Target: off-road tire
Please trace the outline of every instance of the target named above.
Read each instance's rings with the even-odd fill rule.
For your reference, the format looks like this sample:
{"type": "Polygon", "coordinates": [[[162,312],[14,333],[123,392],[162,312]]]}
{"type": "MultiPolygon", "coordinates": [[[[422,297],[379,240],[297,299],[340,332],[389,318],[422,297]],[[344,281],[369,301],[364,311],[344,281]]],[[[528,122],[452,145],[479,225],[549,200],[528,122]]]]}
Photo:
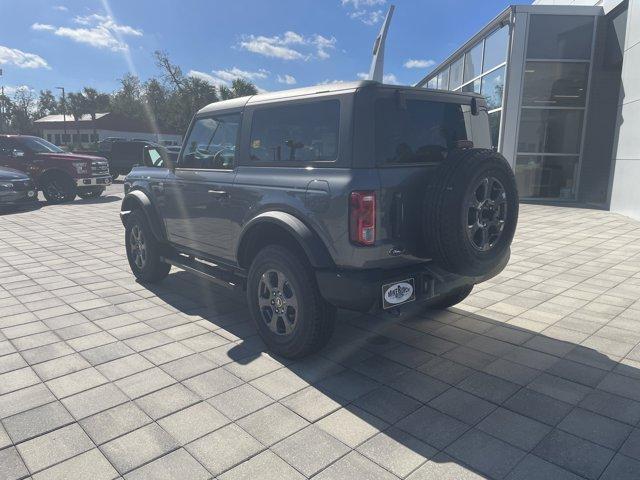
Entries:
{"type": "Polygon", "coordinates": [[[451,152],[443,164],[434,172],[433,181],[428,184],[423,206],[423,241],[426,248],[426,254],[445,270],[458,275],[477,276],[488,274],[501,264],[509,253],[509,248],[515,233],[518,215],[518,196],[514,172],[504,157],[498,153],[487,149],[465,149],[451,152]],[[488,251],[480,251],[473,246],[467,235],[467,223],[468,207],[466,203],[470,190],[484,178],[492,178],[498,181],[505,194],[506,215],[502,232],[488,251]]]}
{"type": "Polygon", "coordinates": [[[131,270],[135,276],[140,282],[147,283],[156,283],[162,281],[169,273],[171,266],[161,261],[161,246],[154,236],[143,213],[138,210],[133,210],[129,215],[126,222],[125,233],[125,245],[127,256],[131,270]],[[141,233],[145,246],[145,260],[143,264],[136,263],[136,257],[132,234],[135,231],[141,233]]]}
{"type": "Polygon", "coordinates": [[[428,309],[445,309],[454,306],[458,304],[468,297],[471,292],[473,288],[473,285],[465,285],[437,298],[433,302],[428,304],[428,309]]]}
{"type": "Polygon", "coordinates": [[[52,204],[57,204],[69,202],[75,199],[77,192],[77,188],[73,179],[69,176],[63,173],[52,173],[45,176],[40,187],[46,200],[52,204]]]}
{"type": "Polygon", "coordinates": [[[247,299],[250,311],[262,339],[271,351],[286,358],[301,358],[318,350],[328,342],[334,330],[336,309],[323,299],[318,288],[312,269],[302,254],[288,250],[281,246],[269,245],[258,252],[249,269],[247,280],[247,299]],[[275,270],[282,272],[294,291],[298,301],[298,308],[295,327],[291,333],[279,335],[272,331],[267,324],[259,303],[259,291],[263,274],[275,270]]]}
{"type": "Polygon", "coordinates": [[[77,194],[80,198],[85,199],[97,198],[97,197],[101,196],[104,191],[105,191],[105,187],[91,187],[87,188],[83,188],[79,189],[77,194]]]}

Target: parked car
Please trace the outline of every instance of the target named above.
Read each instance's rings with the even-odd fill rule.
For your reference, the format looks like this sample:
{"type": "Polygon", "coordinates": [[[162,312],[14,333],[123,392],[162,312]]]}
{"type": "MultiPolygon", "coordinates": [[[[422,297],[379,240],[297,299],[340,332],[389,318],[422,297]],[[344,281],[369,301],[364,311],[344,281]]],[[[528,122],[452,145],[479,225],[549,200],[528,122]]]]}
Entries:
{"type": "Polygon", "coordinates": [[[39,137],[22,135],[0,135],[0,166],[12,168],[29,174],[36,183],[37,188],[42,191],[46,199],[51,203],[58,203],[72,201],[77,195],[83,198],[92,198],[100,196],[111,182],[107,160],[96,156],[68,153],[55,145],[39,137]]]}
{"type": "Polygon", "coordinates": [[[0,167],[0,209],[6,209],[7,207],[26,206],[34,204],[37,200],[37,192],[35,182],[26,174],[20,171],[8,168],[4,168],[0,167]]]}
{"type": "Polygon", "coordinates": [[[144,153],[146,148],[153,147],[160,151],[164,151],[165,147],[150,141],[138,139],[133,140],[119,139],[108,139],[98,142],[98,150],[96,153],[106,158],[109,163],[109,168],[114,180],[120,176],[128,174],[135,165],[144,165],[144,153]]]}
{"type": "Polygon", "coordinates": [[[518,216],[518,198],[514,174],[504,157],[492,150],[486,104],[482,96],[386,85],[365,81],[351,84],[327,85],[216,102],[200,110],[192,121],[177,164],[155,163],[159,168],[137,167],[125,178],[125,195],[121,208],[127,256],[133,273],[142,283],[162,281],[173,265],[224,285],[245,290],[250,311],[264,342],[277,354],[295,359],[321,348],[332,334],[337,307],[361,311],[398,310],[402,305],[419,302],[438,309],[455,305],[468,296],[474,285],[493,277],[507,265],[518,216]]]}

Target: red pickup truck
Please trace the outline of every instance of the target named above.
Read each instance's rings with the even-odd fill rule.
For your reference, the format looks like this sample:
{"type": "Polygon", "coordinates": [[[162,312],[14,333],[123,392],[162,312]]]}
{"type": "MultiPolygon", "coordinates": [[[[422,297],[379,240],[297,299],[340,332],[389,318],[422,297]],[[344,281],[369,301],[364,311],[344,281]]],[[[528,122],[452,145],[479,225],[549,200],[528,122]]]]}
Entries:
{"type": "Polygon", "coordinates": [[[91,198],[100,196],[112,181],[110,174],[107,160],[101,157],[69,153],[40,137],[20,135],[0,135],[0,165],[22,171],[30,175],[49,203],[59,203],[71,201],[78,195],[82,198],[91,198]]]}

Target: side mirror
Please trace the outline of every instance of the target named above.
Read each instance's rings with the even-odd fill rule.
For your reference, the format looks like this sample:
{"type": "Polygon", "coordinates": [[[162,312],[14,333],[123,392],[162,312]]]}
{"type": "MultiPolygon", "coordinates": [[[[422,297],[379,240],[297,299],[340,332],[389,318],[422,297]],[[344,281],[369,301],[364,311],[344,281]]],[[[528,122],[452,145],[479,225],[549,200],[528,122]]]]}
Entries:
{"type": "Polygon", "coordinates": [[[12,156],[17,158],[18,157],[23,157],[25,154],[26,153],[22,150],[18,149],[13,149],[12,154],[12,156]]]}

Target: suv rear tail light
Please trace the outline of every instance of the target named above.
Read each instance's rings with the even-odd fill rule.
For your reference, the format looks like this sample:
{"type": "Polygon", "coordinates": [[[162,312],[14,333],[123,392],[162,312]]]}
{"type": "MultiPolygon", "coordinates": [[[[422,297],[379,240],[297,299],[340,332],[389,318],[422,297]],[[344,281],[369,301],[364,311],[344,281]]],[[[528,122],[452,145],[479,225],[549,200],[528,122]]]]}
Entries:
{"type": "Polygon", "coordinates": [[[374,191],[353,191],[350,197],[350,230],[350,240],[357,245],[369,246],[375,244],[376,230],[376,225],[375,221],[376,213],[376,195],[374,191]]]}

